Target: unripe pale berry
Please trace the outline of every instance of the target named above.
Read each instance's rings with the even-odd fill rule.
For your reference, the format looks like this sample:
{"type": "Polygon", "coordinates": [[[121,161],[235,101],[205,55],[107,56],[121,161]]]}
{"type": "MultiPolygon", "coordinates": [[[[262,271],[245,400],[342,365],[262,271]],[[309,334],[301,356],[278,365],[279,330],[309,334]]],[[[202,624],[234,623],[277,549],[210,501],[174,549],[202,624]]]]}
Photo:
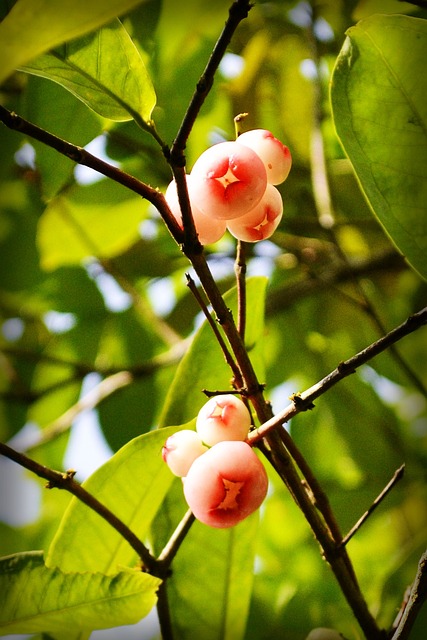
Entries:
{"type": "MultiPolygon", "coordinates": [[[[190,196],[190,202],[194,223],[199,240],[202,245],[212,244],[218,241],[224,235],[226,227],[226,222],[222,220],[210,218],[202,213],[199,208],[195,205],[190,196]]],[[[165,198],[173,214],[181,228],[183,228],[181,211],[176,186],[176,182],[172,179],[167,188],[165,194],[165,198]]],[[[187,174],[186,178],[188,187],[192,180],[191,176],[187,174]]]]}
{"type": "Polygon", "coordinates": [[[320,627],[314,629],[310,631],[305,640],[343,640],[343,636],[340,633],[333,629],[320,627]]]}
{"type": "Polygon", "coordinates": [[[231,141],[215,144],[202,153],[194,165],[190,175],[194,178],[189,186],[190,199],[205,215],[215,218],[229,220],[245,214],[260,201],[265,191],[267,183],[267,174],[263,162],[255,152],[247,146],[231,141]]]}
{"type": "Polygon", "coordinates": [[[292,158],[289,148],[276,138],[270,131],[263,129],[254,129],[241,134],[238,138],[239,144],[245,145],[255,151],[264,163],[267,173],[267,179],[270,184],[279,184],[285,180],[289,174],[292,163],[292,158]]]}
{"type": "Polygon", "coordinates": [[[174,474],[180,477],[186,476],[195,459],[207,451],[207,447],[203,445],[200,437],[195,431],[189,430],[180,430],[167,439],[162,449],[162,457],[174,474]]]}
{"type": "Polygon", "coordinates": [[[231,394],[223,394],[212,397],[199,411],[196,422],[196,430],[203,442],[210,446],[214,445],[222,441],[242,441],[246,439],[251,423],[251,417],[249,411],[244,403],[238,398],[231,394]]]}
{"type": "Polygon", "coordinates": [[[263,465],[253,450],[246,442],[220,442],[194,461],[186,477],[183,481],[184,495],[188,505],[197,519],[210,526],[220,528],[232,527],[237,524],[259,508],[267,493],[268,485],[268,478],[263,465]]]}
{"type": "Polygon", "coordinates": [[[277,188],[271,184],[267,184],[266,192],[258,205],[257,205],[247,214],[236,219],[232,220],[227,223],[227,228],[233,236],[240,240],[248,242],[255,242],[269,238],[274,232],[279,224],[282,217],[283,209],[283,203],[281,195],[277,188]]]}

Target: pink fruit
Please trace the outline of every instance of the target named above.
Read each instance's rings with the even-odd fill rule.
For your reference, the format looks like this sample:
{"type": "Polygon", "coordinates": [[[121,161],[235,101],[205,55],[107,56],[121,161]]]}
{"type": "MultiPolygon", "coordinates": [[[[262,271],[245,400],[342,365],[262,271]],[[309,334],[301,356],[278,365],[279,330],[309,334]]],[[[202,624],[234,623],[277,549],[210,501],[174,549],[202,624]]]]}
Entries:
{"type": "Polygon", "coordinates": [[[194,461],[186,477],[183,481],[184,495],[188,505],[197,519],[210,526],[220,528],[225,528],[234,526],[258,509],[267,494],[268,484],[268,478],[263,465],[251,447],[245,442],[230,441],[218,443],[194,461]]]}
{"type": "Polygon", "coordinates": [[[292,158],[289,148],[276,138],[273,135],[270,131],[263,129],[254,129],[241,134],[238,138],[239,144],[245,145],[255,151],[264,163],[267,173],[267,179],[270,184],[279,184],[285,180],[289,174],[292,163],[292,158]]]}
{"type": "Polygon", "coordinates": [[[174,474],[180,477],[186,476],[195,459],[207,451],[207,447],[203,445],[200,437],[195,431],[189,430],[181,430],[169,437],[166,441],[162,449],[162,457],[174,474]]]}
{"type": "MultiPolygon", "coordinates": [[[[203,214],[194,204],[190,198],[190,201],[193,218],[196,230],[199,240],[202,245],[212,244],[218,241],[224,235],[226,227],[226,222],[222,220],[213,219],[203,214]]],[[[166,200],[172,213],[181,227],[183,228],[181,212],[177,192],[176,183],[173,179],[168,186],[165,195],[166,200]]],[[[186,175],[188,187],[192,180],[191,176],[186,175]]]]}
{"type": "Polygon", "coordinates": [[[251,423],[251,417],[249,411],[244,403],[237,397],[231,394],[223,394],[212,397],[200,410],[196,421],[196,430],[203,442],[210,446],[226,440],[231,441],[242,441],[246,439],[251,423]]]}
{"type": "Polygon", "coordinates": [[[231,234],[238,239],[248,242],[255,242],[269,238],[274,232],[279,224],[283,213],[283,204],[281,194],[272,184],[268,184],[264,195],[259,204],[255,207],[247,214],[236,219],[232,220],[227,223],[227,227],[231,234]]]}
{"type": "Polygon", "coordinates": [[[192,202],[207,216],[218,219],[229,220],[245,214],[259,202],[265,191],[267,182],[266,170],[262,161],[254,151],[247,146],[230,141],[217,144],[203,152],[194,165],[190,175],[194,178],[189,186],[190,197],[192,202]]]}

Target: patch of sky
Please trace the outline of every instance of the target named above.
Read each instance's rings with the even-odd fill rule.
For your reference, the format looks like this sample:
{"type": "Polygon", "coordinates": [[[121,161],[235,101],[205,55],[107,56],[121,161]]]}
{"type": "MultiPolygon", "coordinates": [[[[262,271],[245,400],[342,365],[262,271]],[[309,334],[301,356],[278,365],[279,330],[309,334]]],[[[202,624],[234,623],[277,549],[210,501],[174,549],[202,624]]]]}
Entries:
{"type": "Polygon", "coordinates": [[[1,327],[1,332],[6,341],[10,342],[14,342],[18,341],[22,337],[25,330],[25,322],[20,318],[16,317],[14,318],[10,318],[4,321],[1,327]]]}
{"type": "Polygon", "coordinates": [[[105,271],[99,263],[95,261],[90,261],[85,266],[86,270],[90,278],[94,281],[104,300],[106,308],[113,312],[121,312],[127,310],[132,304],[132,299],[130,295],[124,291],[115,279],[115,278],[105,271]]]}
{"type": "Polygon", "coordinates": [[[160,316],[165,316],[172,311],[176,303],[176,297],[173,282],[168,278],[161,278],[150,282],[147,286],[146,291],[155,313],[160,316]]]}
{"type": "Polygon", "coordinates": [[[36,156],[34,147],[28,143],[24,143],[20,148],[14,155],[15,162],[20,166],[24,168],[28,168],[35,169],[35,160],[36,156]]]}
{"type": "Polygon", "coordinates": [[[77,321],[75,314],[67,312],[61,312],[50,310],[44,314],[43,321],[46,326],[51,333],[56,334],[62,334],[67,332],[73,328],[76,325],[77,321]]]}
{"type": "MultiPolygon", "coordinates": [[[[104,133],[90,142],[84,149],[98,158],[107,162],[111,165],[118,167],[118,163],[109,158],[106,152],[107,139],[104,133]]],[[[88,185],[99,181],[105,177],[100,173],[88,167],[79,164],[75,166],[74,174],[75,180],[82,185],[88,185]]]]}
{"type": "MultiPolygon", "coordinates": [[[[36,521],[40,514],[42,487],[41,483],[32,478],[27,470],[14,462],[4,457],[0,457],[0,520],[13,527],[23,527],[36,521]]],[[[33,442],[34,438],[38,437],[39,431],[38,426],[28,423],[7,443],[15,450],[21,450],[33,442]]]]}
{"type": "Polygon", "coordinates": [[[245,64],[244,58],[243,57],[233,53],[226,53],[223,57],[219,67],[219,69],[224,78],[231,80],[239,76],[243,71],[245,64]]]}
{"type": "MultiPolygon", "coordinates": [[[[76,469],[77,473],[76,476],[77,480],[82,481],[86,478],[111,457],[112,452],[103,435],[99,420],[98,414],[96,410],[90,409],[80,413],[73,423],[70,433],[70,437],[64,460],[64,467],[76,469]]],[[[82,398],[95,388],[101,382],[101,377],[96,373],[91,373],[84,378],[80,396],[82,398]]]]}

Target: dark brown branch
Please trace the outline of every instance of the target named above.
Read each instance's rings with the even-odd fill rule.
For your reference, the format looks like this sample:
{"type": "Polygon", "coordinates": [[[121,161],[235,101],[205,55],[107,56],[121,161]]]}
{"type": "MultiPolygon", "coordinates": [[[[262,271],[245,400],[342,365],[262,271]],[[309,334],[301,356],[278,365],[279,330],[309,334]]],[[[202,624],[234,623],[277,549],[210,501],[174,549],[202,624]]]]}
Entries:
{"type": "Polygon", "coordinates": [[[133,191],[153,204],[158,210],[175,240],[180,244],[183,239],[183,233],[170,211],[162,193],[127,173],[94,156],[84,149],[58,137],[19,116],[0,105],[0,120],[10,129],[18,131],[51,147],[74,162],[90,168],[133,191]]]}
{"type": "Polygon", "coordinates": [[[22,454],[16,451],[4,443],[0,443],[0,453],[38,476],[47,480],[46,488],[53,488],[64,489],[73,495],[103,518],[107,522],[128,542],[141,559],[145,569],[151,572],[155,575],[156,559],[152,556],[147,548],[131,530],[119,518],[74,480],[74,476],[75,472],[70,470],[62,473],[44,466],[22,454]]]}
{"type": "Polygon", "coordinates": [[[355,372],[357,368],[366,363],[406,336],[427,324],[427,307],[411,316],[403,323],[351,358],[339,364],[337,368],[320,381],[305,391],[294,395],[292,403],[281,412],[250,433],[248,439],[249,444],[254,444],[272,430],[284,424],[297,414],[313,407],[313,401],[337,383],[355,372]]]}
{"type": "Polygon", "coordinates": [[[404,464],[398,468],[389,482],[380,493],[367,510],[355,524],[342,540],[341,545],[345,546],[350,540],[366,521],[369,517],[399,480],[403,477],[405,465],[404,464]]]}

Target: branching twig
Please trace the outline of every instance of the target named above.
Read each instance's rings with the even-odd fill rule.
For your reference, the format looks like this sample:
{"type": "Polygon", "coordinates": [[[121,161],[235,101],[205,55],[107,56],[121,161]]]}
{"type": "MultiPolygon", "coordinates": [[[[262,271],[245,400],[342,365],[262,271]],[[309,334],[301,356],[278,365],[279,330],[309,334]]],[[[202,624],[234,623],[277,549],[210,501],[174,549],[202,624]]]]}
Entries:
{"type": "Polygon", "coordinates": [[[0,443],[0,453],[38,476],[47,480],[47,488],[57,488],[66,490],[73,495],[103,518],[107,522],[128,542],[141,559],[145,569],[151,572],[155,575],[156,563],[156,559],[152,556],[147,548],[131,530],[119,518],[74,480],[74,476],[75,472],[70,470],[62,473],[44,466],[22,454],[16,451],[4,443],[0,443]]]}
{"type": "Polygon", "coordinates": [[[403,476],[405,466],[404,464],[397,469],[392,478],[373,502],[367,510],[355,524],[342,540],[341,546],[345,546],[350,540],[366,521],[372,513],[382,501],[395,485],[403,476]]]}
{"type": "Polygon", "coordinates": [[[297,414],[311,408],[315,399],[322,395],[335,384],[356,371],[356,369],[376,356],[407,335],[415,331],[427,323],[427,307],[411,316],[403,323],[349,359],[339,364],[337,368],[320,381],[305,391],[294,395],[292,403],[281,412],[250,433],[248,439],[249,443],[254,444],[272,430],[284,424],[297,414]]]}

